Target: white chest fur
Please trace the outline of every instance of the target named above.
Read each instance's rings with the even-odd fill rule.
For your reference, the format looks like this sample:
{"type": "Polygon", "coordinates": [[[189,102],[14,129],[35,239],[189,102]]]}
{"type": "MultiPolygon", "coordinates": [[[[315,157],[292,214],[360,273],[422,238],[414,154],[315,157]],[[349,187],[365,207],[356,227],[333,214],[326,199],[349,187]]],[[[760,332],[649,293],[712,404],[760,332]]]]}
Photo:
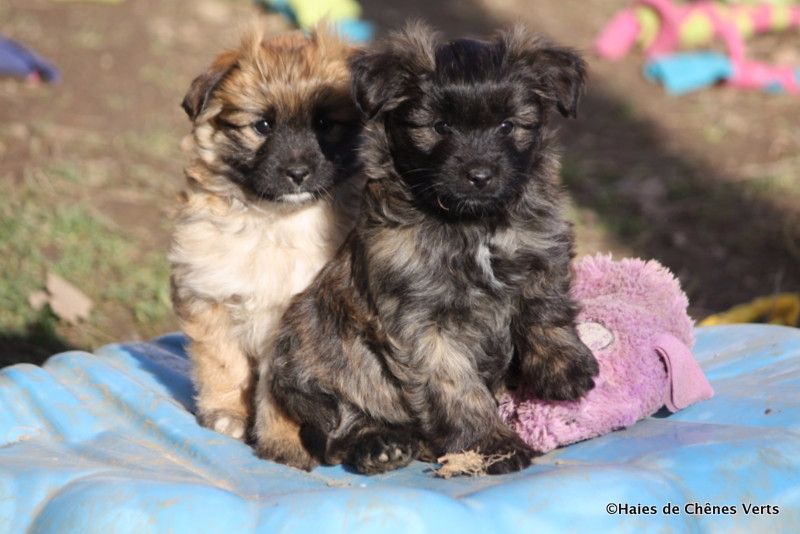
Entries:
{"type": "Polygon", "coordinates": [[[176,228],[173,248],[170,256],[178,284],[197,298],[226,304],[240,339],[245,340],[245,351],[257,347],[275,326],[292,296],[306,288],[323,265],[331,258],[343,238],[343,230],[337,227],[330,204],[320,201],[292,209],[268,210],[234,207],[223,213],[194,213],[187,211],[176,228]]]}

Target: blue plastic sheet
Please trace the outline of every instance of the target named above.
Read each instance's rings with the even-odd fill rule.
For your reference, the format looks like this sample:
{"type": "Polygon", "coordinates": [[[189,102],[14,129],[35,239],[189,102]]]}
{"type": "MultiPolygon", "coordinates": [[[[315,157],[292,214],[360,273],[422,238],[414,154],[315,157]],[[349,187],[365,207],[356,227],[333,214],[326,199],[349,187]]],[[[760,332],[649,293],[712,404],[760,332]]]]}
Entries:
{"type": "Polygon", "coordinates": [[[715,397],[676,414],[649,418],[630,428],[549,453],[524,472],[503,476],[443,480],[432,477],[429,464],[419,463],[375,478],[352,474],[339,467],[323,467],[307,473],[257,459],[246,445],[197,426],[192,413],[193,401],[181,336],[169,335],[150,342],[107,346],[94,353],[73,352],[54,356],[42,367],[20,364],[0,371],[0,532],[63,533],[230,532],[475,532],[621,531],[754,532],[800,532],[800,330],[774,326],[744,325],[698,329],[696,353],[716,391],[715,397]],[[757,505],[762,514],[746,513],[745,505],[757,505]]]}

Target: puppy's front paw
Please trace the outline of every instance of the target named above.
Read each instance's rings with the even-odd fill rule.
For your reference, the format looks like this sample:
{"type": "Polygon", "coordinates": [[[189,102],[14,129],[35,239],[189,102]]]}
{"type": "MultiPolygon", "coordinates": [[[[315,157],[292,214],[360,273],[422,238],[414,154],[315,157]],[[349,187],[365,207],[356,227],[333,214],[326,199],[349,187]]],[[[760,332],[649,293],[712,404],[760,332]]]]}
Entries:
{"type": "Polygon", "coordinates": [[[349,456],[348,463],[360,473],[365,474],[377,474],[407,466],[416,456],[419,448],[417,440],[397,432],[381,432],[375,431],[362,436],[359,441],[354,443],[354,449],[349,456]]]}
{"type": "Polygon", "coordinates": [[[499,440],[480,450],[480,453],[485,456],[486,473],[493,475],[512,473],[526,468],[531,465],[533,458],[538,454],[520,439],[517,435],[499,440]]]}
{"type": "Polygon", "coordinates": [[[227,410],[220,409],[206,412],[200,412],[197,417],[200,424],[205,427],[238,440],[243,440],[247,426],[247,421],[245,417],[240,414],[227,410]]]}
{"type": "Polygon", "coordinates": [[[571,401],[579,399],[595,387],[594,377],[599,374],[599,365],[591,350],[574,334],[568,340],[560,339],[558,343],[543,343],[536,349],[541,353],[532,355],[523,363],[523,379],[527,385],[538,398],[545,400],[571,401]]]}

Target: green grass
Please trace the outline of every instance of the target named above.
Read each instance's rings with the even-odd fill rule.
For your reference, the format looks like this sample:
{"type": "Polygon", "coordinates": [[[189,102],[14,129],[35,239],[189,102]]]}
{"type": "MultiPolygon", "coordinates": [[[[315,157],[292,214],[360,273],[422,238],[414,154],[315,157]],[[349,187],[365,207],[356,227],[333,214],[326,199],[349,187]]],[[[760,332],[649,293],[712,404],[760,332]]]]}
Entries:
{"type": "Polygon", "coordinates": [[[75,165],[68,163],[61,162],[52,165],[46,169],[46,173],[56,178],[62,178],[72,183],[79,183],[84,179],[80,169],[75,165]]]}
{"type": "Polygon", "coordinates": [[[74,33],[71,37],[71,41],[76,47],[91,50],[100,50],[103,48],[104,40],[104,34],[101,32],[88,27],[86,28],[82,28],[74,33]]]}
{"type": "Polygon", "coordinates": [[[42,315],[28,304],[29,293],[43,288],[47,270],[57,273],[95,300],[96,308],[89,323],[102,324],[109,306],[120,305],[129,311],[138,327],[150,331],[170,315],[168,265],[163,253],[143,252],[130,237],[112,231],[90,213],[80,202],[60,201],[27,187],[19,191],[8,185],[1,185],[0,191],[0,271],[0,321],[0,331],[6,334],[29,332],[32,325],[42,324],[42,315]]]}
{"type": "Polygon", "coordinates": [[[648,224],[646,220],[620,193],[619,184],[623,177],[603,171],[597,172],[588,177],[573,160],[565,158],[561,171],[563,183],[574,193],[580,190],[585,191],[590,183],[593,206],[595,210],[602,214],[604,230],[616,235],[622,240],[635,240],[645,232],[648,224]]]}
{"type": "Polygon", "coordinates": [[[176,77],[173,72],[168,69],[156,64],[146,64],[139,69],[138,76],[139,81],[152,85],[158,88],[178,94],[183,87],[184,81],[176,77]]]}
{"type": "Polygon", "coordinates": [[[180,137],[180,133],[171,130],[167,128],[158,127],[154,127],[147,130],[139,132],[130,132],[124,133],[118,137],[115,141],[122,150],[130,150],[137,154],[151,159],[157,161],[171,160],[180,156],[178,144],[180,137]]]}

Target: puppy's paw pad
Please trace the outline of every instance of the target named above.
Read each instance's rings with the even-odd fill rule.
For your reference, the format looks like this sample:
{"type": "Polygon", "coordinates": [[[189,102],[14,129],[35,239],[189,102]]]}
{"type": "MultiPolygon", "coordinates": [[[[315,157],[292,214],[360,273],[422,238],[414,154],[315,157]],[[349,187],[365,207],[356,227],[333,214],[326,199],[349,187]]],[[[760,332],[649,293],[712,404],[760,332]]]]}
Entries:
{"type": "Polygon", "coordinates": [[[416,456],[418,447],[416,441],[400,434],[392,433],[388,434],[376,433],[364,436],[356,446],[350,462],[355,469],[361,473],[368,474],[376,474],[400,468],[409,464],[416,456]]]}
{"type": "Polygon", "coordinates": [[[242,416],[226,410],[215,410],[207,413],[202,413],[197,416],[200,424],[217,432],[238,440],[243,440],[247,426],[247,420],[242,416]]]}

